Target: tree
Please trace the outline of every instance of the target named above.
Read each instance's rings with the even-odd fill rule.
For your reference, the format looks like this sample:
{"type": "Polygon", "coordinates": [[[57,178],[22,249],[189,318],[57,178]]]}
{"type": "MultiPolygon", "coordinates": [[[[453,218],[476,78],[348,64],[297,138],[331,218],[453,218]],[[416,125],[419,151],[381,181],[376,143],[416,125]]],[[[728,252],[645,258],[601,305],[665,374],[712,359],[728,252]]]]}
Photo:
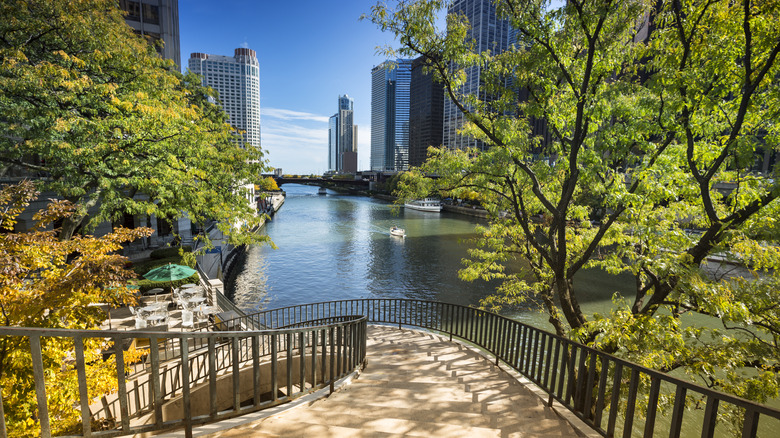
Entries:
{"type": "MultiPolygon", "coordinates": [[[[66,242],[57,238],[57,229],[51,228],[51,224],[73,212],[76,208],[66,201],[56,201],[35,215],[36,226],[28,232],[18,233],[13,232],[17,217],[38,195],[32,183],[28,181],[18,185],[0,187],[0,309],[0,323],[4,326],[80,329],[97,329],[106,317],[105,312],[90,303],[134,304],[134,294],[126,286],[133,273],[125,268],[127,258],[114,254],[125,243],[148,235],[153,231],[147,228],[127,229],[121,228],[100,238],[76,236],[66,242]]],[[[37,436],[40,432],[36,421],[37,409],[29,340],[5,336],[0,341],[0,378],[6,422],[10,436],[37,436]]],[[[75,368],[72,362],[74,347],[71,338],[42,337],[42,348],[49,408],[54,433],[80,433],[80,411],[76,408],[79,395],[75,368]]],[[[88,392],[92,399],[115,390],[115,358],[102,358],[102,351],[111,347],[101,338],[85,338],[84,350],[88,376],[88,392]]],[[[130,353],[126,359],[135,357],[130,353]]]]}
{"type": "Polygon", "coordinates": [[[484,305],[497,306],[512,304],[532,296],[541,302],[555,331],[663,371],[681,369],[708,385],[761,401],[777,396],[780,383],[780,341],[778,219],[780,187],[777,178],[756,175],[745,169],[759,147],[777,149],[777,90],[771,83],[778,74],[777,53],[780,48],[780,29],[772,24],[780,11],[774,2],[673,0],[667,2],[571,1],[556,9],[544,1],[497,0],[497,13],[509,20],[519,36],[509,51],[474,53],[464,16],[447,15],[446,34],[434,27],[436,15],[446,4],[443,0],[400,2],[394,11],[379,3],[370,17],[381,29],[395,33],[401,47],[384,49],[389,56],[424,57],[427,67],[444,86],[446,94],[468,119],[461,132],[483,141],[489,147],[481,151],[431,148],[429,161],[403,178],[400,193],[405,198],[416,198],[436,189],[459,197],[473,191],[492,217],[460,278],[503,279],[501,288],[484,305]],[[575,274],[586,267],[599,267],[612,273],[631,272],[636,280],[635,297],[617,297],[610,315],[585,315],[574,285],[575,274]],[[706,269],[707,258],[718,255],[745,266],[747,276],[715,278],[706,269]],[[468,67],[480,67],[483,99],[460,92],[468,67]],[[546,141],[532,125],[544,119],[551,141],[546,141]],[[505,269],[508,262],[520,259],[527,268],[518,273],[505,269]],[[638,41],[641,30],[651,30],[649,41],[638,41]],[[689,315],[711,316],[705,324],[689,315]]]}
{"type": "Polygon", "coordinates": [[[260,179],[256,187],[256,190],[263,191],[279,191],[280,189],[274,178],[269,176],[265,178],[260,179]]]}
{"type": "Polygon", "coordinates": [[[87,230],[104,221],[117,221],[125,214],[143,214],[171,220],[185,214],[194,222],[217,219],[229,235],[237,235],[233,223],[247,223],[247,230],[260,221],[244,198],[244,184],[255,182],[264,166],[260,149],[242,146],[225,113],[213,102],[215,91],[202,87],[200,78],[193,74],[181,75],[171,61],[160,59],[153,47],[127,27],[113,0],[42,0],[30,1],[12,0],[0,4],[0,175],[18,168],[41,177],[42,187],[73,203],[76,211],[63,222],[61,237],[67,239],[82,228],[87,230]]]}

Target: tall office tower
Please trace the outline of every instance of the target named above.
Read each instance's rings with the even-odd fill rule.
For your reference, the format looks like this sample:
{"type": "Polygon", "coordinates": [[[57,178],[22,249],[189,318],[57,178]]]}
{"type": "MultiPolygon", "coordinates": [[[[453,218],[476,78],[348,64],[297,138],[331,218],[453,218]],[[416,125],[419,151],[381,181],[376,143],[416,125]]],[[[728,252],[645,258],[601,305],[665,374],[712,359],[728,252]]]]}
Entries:
{"type": "Polygon", "coordinates": [[[411,71],[412,60],[406,59],[399,59],[395,61],[386,61],[372,69],[371,134],[371,170],[380,171],[394,171],[409,170],[409,122],[411,71]]]}
{"type": "MultiPolygon", "coordinates": [[[[498,18],[493,0],[455,0],[448,10],[448,14],[464,14],[471,27],[468,32],[467,38],[475,41],[474,50],[480,53],[488,50],[492,53],[499,53],[507,50],[509,41],[511,27],[508,20],[498,18]]],[[[482,143],[472,138],[458,135],[457,130],[461,128],[464,122],[464,115],[452,102],[449,98],[445,98],[444,105],[443,138],[444,145],[450,148],[464,149],[470,147],[484,148],[482,143]]],[[[479,66],[474,66],[467,69],[466,81],[459,92],[465,94],[479,94],[480,78],[481,70],[479,66]]],[[[484,93],[480,93],[480,99],[487,99],[484,93]]]]}
{"type": "Polygon", "coordinates": [[[178,0],[119,0],[119,7],[126,12],[125,21],[136,33],[145,37],[154,44],[160,54],[163,58],[173,60],[177,67],[181,69],[178,5],[178,0]],[[161,40],[162,44],[158,44],[161,40]]]}
{"type": "Polygon", "coordinates": [[[338,113],[329,118],[328,144],[328,171],[338,172],[338,159],[337,161],[338,153],[338,113]]]}
{"type": "Polygon", "coordinates": [[[346,94],[338,98],[338,112],[329,118],[329,170],[341,173],[355,173],[357,170],[357,126],[353,124],[353,99],[346,94]]]}
{"type": "Polygon", "coordinates": [[[212,87],[220,93],[218,97],[223,109],[229,115],[229,121],[233,127],[243,132],[244,141],[259,148],[261,144],[259,65],[255,51],[247,48],[236,48],[233,57],[200,53],[191,53],[189,61],[189,70],[202,76],[204,86],[212,87]]]}
{"type": "Polygon", "coordinates": [[[409,139],[409,167],[420,167],[427,158],[427,147],[432,146],[440,146],[442,142],[443,118],[444,88],[442,84],[433,80],[433,73],[424,73],[424,58],[420,57],[412,61],[410,94],[409,139]]]}

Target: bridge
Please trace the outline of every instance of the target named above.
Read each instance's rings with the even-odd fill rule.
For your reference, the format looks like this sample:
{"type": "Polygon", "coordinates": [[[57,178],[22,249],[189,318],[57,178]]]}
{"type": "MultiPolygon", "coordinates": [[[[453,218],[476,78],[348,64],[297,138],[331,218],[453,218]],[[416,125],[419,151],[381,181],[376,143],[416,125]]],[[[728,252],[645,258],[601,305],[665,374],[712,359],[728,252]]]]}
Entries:
{"type": "Polygon", "coordinates": [[[326,178],[320,177],[316,178],[306,177],[282,177],[270,175],[276,182],[280,188],[283,184],[297,184],[312,185],[324,187],[331,187],[336,186],[360,189],[368,189],[370,181],[366,180],[326,178]]]}
{"type": "MultiPolygon", "coordinates": [[[[697,429],[703,437],[712,437],[725,418],[732,418],[742,437],[768,436],[780,426],[780,410],[711,389],[677,377],[655,371],[511,319],[484,310],[441,302],[406,299],[356,299],[306,304],[215,321],[194,331],[167,331],[71,330],[24,327],[0,327],[0,335],[30,346],[32,377],[39,411],[32,426],[41,437],[52,437],[42,350],[50,338],[68,338],[75,349],[75,360],[68,364],[77,370],[81,424],[74,427],[85,436],[115,436],[178,429],[188,438],[193,436],[193,427],[210,424],[283,404],[321,389],[333,393],[337,382],[367,367],[368,324],[427,330],[438,341],[422,349],[423,356],[433,358],[437,368],[453,356],[463,356],[463,351],[453,354],[437,349],[438,342],[464,342],[478,349],[484,361],[521,375],[546,401],[546,406],[558,405],[580,419],[590,430],[601,436],[654,436],[654,429],[668,431],[668,436],[677,438],[697,429]],[[117,391],[90,404],[84,343],[90,339],[111,340],[117,391]],[[144,340],[148,354],[126,365],[124,345],[144,340]],[[692,405],[704,406],[703,416],[690,410],[692,405]]],[[[408,365],[421,357],[407,356],[395,345],[385,353],[400,357],[408,365]]],[[[0,393],[0,436],[7,436],[4,400],[0,393]]],[[[406,389],[390,391],[410,395],[395,404],[421,399],[406,389]]],[[[474,393],[459,401],[433,401],[446,406],[481,397],[474,393]]],[[[447,375],[423,380],[434,390],[447,375]]],[[[366,390],[358,389],[342,393],[341,399],[366,390]]],[[[403,333],[394,335],[398,340],[410,337],[403,333]]]]}

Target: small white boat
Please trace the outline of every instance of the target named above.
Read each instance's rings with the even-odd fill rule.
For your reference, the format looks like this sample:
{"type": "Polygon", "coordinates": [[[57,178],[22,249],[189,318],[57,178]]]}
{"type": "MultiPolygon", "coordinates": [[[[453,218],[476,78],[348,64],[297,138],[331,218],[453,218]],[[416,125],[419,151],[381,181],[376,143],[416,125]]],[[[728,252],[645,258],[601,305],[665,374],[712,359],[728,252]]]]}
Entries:
{"type": "Polygon", "coordinates": [[[404,204],[405,208],[408,208],[420,211],[431,212],[441,212],[441,203],[439,199],[431,198],[425,198],[421,200],[417,200],[404,204]]]}
{"type": "Polygon", "coordinates": [[[394,226],[390,228],[390,233],[392,236],[405,237],[405,230],[401,228],[394,226]]]}
{"type": "Polygon", "coordinates": [[[318,195],[326,195],[327,193],[327,191],[325,187],[320,187],[318,191],[318,195]]]}

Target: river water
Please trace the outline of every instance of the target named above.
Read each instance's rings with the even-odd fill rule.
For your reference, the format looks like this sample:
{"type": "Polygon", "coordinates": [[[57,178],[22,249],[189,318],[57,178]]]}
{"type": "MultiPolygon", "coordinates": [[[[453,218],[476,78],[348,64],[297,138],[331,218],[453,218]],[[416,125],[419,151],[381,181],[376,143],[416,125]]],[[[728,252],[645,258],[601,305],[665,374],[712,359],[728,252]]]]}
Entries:
{"type": "MultiPolygon", "coordinates": [[[[478,305],[481,299],[495,292],[498,282],[463,282],[457,274],[476,234],[475,228],[483,220],[451,213],[427,213],[395,207],[391,204],[377,199],[328,191],[327,195],[318,195],[316,186],[285,185],[287,197],[284,205],[264,229],[278,247],[259,246],[248,249],[245,266],[236,279],[234,302],[247,312],[322,301],[363,298],[408,298],[430,300],[466,305],[478,305]],[[406,230],[406,238],[390,236],[389,230],[394,224],[406,230]]],[[[629,277],[614,277],[598,271],[584,271],[575,278],[575,285],[582,293],[583,310],[603,312],[610,307],[612,294],[617,291],[630,294],[633,283],[629,277]]],[[[545,316],[531,303],[505,311],[515,319],[549,329],[545,316]]]]}

